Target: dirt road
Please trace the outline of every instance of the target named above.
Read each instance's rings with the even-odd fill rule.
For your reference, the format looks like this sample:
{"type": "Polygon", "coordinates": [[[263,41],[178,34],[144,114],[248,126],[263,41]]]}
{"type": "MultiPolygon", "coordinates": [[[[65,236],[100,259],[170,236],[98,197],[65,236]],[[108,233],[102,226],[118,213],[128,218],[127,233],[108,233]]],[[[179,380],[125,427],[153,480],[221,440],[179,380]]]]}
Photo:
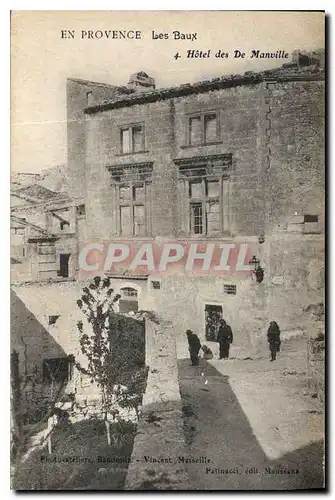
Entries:
{"type": "MultiPolygon", "coordinates": [[[[245,490],[266,489],[285,490],[315,488],[321,488],[323,483],[322,463],[323,451],[322,441],[309,442],[297,449],[291,449],[287,454],[283,445],[271,452],[271,446],[265,447],[271,421],[259,441],[257,434],[262,434],[256,424],[258,414],[262,425],[272,418],[264,419],[264,408],[268,405],[276,407],[276,390],[269,391],[257,400],[253,399],[252,393],[261,394],[258,378],[253,376],[252,371],[242,377],[232,377],[234,373],[244,361],[236,360],[234,369],[232,360],[229,367],[230,375],[224,375],[225,368],[221,368],[223,361],[214,361],[213,364],[219,363],[220,372],[212,365],[202,359],[199,367],[190,366],[189,360],[179,360],[179,376],[184,418],[184,426],[188,449],[187,458],[191,460],[186,466],[193,488],[199,490],[245,490]],[[253,412],[251,420],[242,407],[239,400],[243,399],[244,408],[253,412]],[[253,377],[257,386],[257,391],[253,390],[253,377]],[[234,379],[234,384],[230,385],[230,378],[234,379]],[[243,379],[249,383],[239,383],[243,379]]],[[[268,439],[269,444],[277,439],[281,442],[283,438],[275,427],[268,439]]],[[[283,409],[283,399],[279,402],[283,409]]],[[[285,437],[291,434],[286,430],[285,437]]]]}

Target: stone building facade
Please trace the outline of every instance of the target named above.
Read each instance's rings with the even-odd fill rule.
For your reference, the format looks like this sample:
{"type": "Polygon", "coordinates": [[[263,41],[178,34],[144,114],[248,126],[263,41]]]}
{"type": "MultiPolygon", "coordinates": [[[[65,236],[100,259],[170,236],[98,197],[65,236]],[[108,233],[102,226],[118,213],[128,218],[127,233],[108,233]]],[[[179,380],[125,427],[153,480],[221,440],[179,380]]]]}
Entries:
{"type": "MultiPolygon", "coordinates": [[[[76,329],[79,311],[76,304],[87,278],[80,268],[79,255],[88,243],[103,242],[161,245],[170,242],[190,245],[227,244],[248,247],[243,263],[248,272],[204,273],[200,275],[179,268],[173,273],[152,272],[143,265],[139,273],[127,268],[104,272],[112,278],[114,291],[122,296],[117,307],[121,313],[132,313],[137,310],[153,311],[170,324],[169,334],[176,339],[178,358],[189,355],[184,333],[189,327],[196,332],[203,343],[214,341],[218,318],[222,317],[231,324],[234,334],[233,357],[262,356],[266,353],[266,332],[269,321],[276,320],[285,336],[311,329],[309,308],[323,302],[324,196],[324,71],[322,62],[296,57],[293,62],[275,70],[227,77],[160,90],[152,78],[142,72],[132,75],[128,85],[120,87],[73,79],[67,81],[68,143],[68,163],[66,175],[66,192],[39,203],[32,199],[12,205],[13,226],[30,225],[30,233],[39,230],[39,239],[30,243],[36,256],[40,246],[51,246],[56,257],[51,268],[39,269],[28,276],[21,273],[15,280],[14,292],[24,314],[16,313],[12,329],[15,344],[15,332],[27,332],[27,310],[50,341],[44,343],[40,361],[80,354],[76,329]],[[249,261],[253,255],[264,272],[263,279],[257,280],[249,261]],[[67,276],[56,276],[61,269],[60,255],[69,255],[67,276]]],[[[18,253],[29,243],[24,233],[15,245],[18,253]]],[[[56,186],[52,179],[45,180],[45,186],[56,186]]],[[[88,392],[79,380],[76,387],[88,392]]],[[[57,173],[57,190],[62,173],[57,173]]]]}
{"type": "Polygon", "coordinates": [[[24,186],[15,184],[11,188],[11,252],[12,262],[11,275],[12,281],[39,281],[75,278],[78,259],[78,238],[82,231],[85,212],[82,204],[77,205],[66,193],[52,191],[39,184],[24,186]]]}
{"type": "MultiPolygon", "coordinates": [[[[304,311],[308,304],[322,302],[322,277],[324,217],[324,133],[323,116],[324,94],[324,69],[315,61],[292,62],[276,70],[252,73],[166,89],[137,88],[130,93],[118,92],[108,100],[87,106],[85,110],[86,141],[85,161],[82,167],[86,181],[85,199],[87,241],[168,241],[219,242],[246,243],[264,270],[264,280],[258,284],[252,271],[242,277],[236,275],[195,277],[186,273],[176,276],[150,276],[140,282],[133,280],[133,288],[137,291],[140,308],[152,308],[173,322],[181,357],[187,353],[183,332],[188,328],[194,329],[204,342],[208,316],[222,315],[233,327],[236,349],[244,353],[251,347],[257,350],[266,344],[264,334],[270,320],[277,320],[283,330],[305,329],[306,323],[304,311]]],[[[127,282],[132,281],[128,271],[127,282]]]]}

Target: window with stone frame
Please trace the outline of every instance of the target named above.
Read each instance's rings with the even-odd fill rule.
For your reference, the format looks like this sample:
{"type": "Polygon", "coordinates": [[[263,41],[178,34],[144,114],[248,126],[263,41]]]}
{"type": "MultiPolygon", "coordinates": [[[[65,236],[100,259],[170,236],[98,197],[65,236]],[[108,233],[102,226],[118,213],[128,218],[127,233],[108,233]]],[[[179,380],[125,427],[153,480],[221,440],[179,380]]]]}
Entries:
{"type": "Polygon", "coordinates": [[[145,226],[144,193],[144,183],[139,183],[135,184],[131,183],[125,186],[120,186],[120,219],[121,235],[146,236],[145,226]]]}
{"type": "Polygon", "coordinates": [[[150,209],[151,203],[151,195],[150,197],[152,167],[151,163],[138,164],[115,167],[108,167],[111,173],[112,184],[114,203],[117,204],[116,208],[119,215],[115,228],[120,236],[134,236],[141,237],[150,234],[150,221],[151,213],[150,209]]]}
{"type": "Polygon", "coordinates": [[[231,155],[212,155],[204,157],[198,157],[187,159],[177,159],[173,161],[179,166],[179,189],[181,198],[180,202],[181,222],[181,230],[188,235],[193,236],[208,236],[219,237],[222,233],[229,233],[229,177],[232,160],[231,155]]]}
{"type": "Polygon", "coordinates": [[[145,149],[145,143],[144,124],[135,124],[127,127],[122,127],[120,131],[120,152],[123,154],[129,154],[144,151],[145,149]]]}
{"type": "Polygon", "coordinates": [[[220,235],[221,230],[220,213],[220,194],[221,184],[219,179],[198,178],[190,181],[189,184],[189,196],[190,218],[190,233],[193,235],[220,235]]]}
{"type": "Polygon", "coordinates": [[[189,115],[187,118],[187,136],[186,141],[187,145],[192,146],[208,144],[214,143],[219,141],[220,134],[219,125],[219,118],[217,112],[207,112],[203,113],[194,115],[189,115]]]}
{"type": "Polygon", "coordinates": [[[204,234],[204,230],[203,209],[203,205],[201,202],[197,202],[191,201],[190,206],[190,232],[195,235],[204,234]]]}
{"type": "Polygon", "coordinates": [[[224,293],[228,295],[236,295],[237,287],[236,285],[228,284],[224,284],[224,293]]]}

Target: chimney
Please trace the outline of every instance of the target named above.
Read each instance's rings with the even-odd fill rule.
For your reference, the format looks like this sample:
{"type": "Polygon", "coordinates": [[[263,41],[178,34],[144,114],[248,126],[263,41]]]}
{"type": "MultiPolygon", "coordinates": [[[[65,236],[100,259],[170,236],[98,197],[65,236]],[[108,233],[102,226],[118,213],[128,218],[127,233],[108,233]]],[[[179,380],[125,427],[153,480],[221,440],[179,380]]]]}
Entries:
{"type": "Polygon", "coordinates": [[[147,74],[142,71],[132,74],[130,77],[127,87],[136,91],[137,92],[143,92],[153,90],[155,89],[155,80],[147,74]]]}

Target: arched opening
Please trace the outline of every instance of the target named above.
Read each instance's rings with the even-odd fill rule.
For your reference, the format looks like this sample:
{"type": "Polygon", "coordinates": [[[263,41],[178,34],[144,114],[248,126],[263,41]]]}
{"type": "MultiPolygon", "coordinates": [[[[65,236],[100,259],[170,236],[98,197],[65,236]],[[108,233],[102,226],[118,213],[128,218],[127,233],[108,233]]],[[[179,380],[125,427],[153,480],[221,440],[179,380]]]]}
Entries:
{"type": "Polygon", "coordinates": [[[135,289],[131,287],[125,287],[120,289],[120,293],[121,297],[119,301],[119,313],[126,313],[138,311],[138,291],[135,289]]]}

